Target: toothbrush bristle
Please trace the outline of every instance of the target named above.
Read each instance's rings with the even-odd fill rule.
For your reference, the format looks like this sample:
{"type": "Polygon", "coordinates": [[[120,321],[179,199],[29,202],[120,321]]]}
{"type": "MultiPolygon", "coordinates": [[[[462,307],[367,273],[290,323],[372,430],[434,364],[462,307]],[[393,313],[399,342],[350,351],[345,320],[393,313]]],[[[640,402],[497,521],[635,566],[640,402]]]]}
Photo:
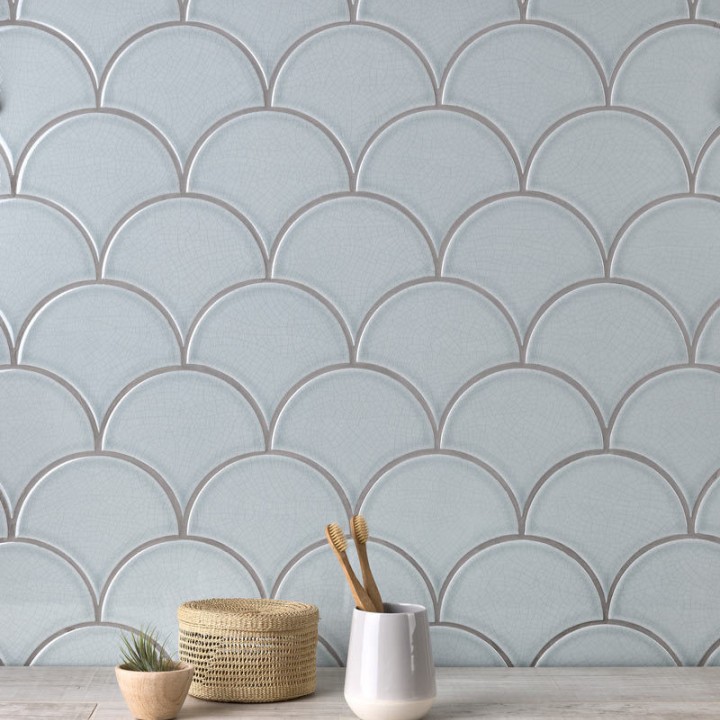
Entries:
{"type": "Polygon", "coordinates": [[[353,516],[353,525],[357,542],[364,544],[367,542],[369,535],[367,524],[365,518],[361,515],[353,516]]]}
{"type": "Polygon", "coordinates": [[[326,532],[328,537],[335,548],[339,552],[345,552],[347,547],[347,541],[340,527],[337,523],[331,523],[326,526],[326,532]]]}

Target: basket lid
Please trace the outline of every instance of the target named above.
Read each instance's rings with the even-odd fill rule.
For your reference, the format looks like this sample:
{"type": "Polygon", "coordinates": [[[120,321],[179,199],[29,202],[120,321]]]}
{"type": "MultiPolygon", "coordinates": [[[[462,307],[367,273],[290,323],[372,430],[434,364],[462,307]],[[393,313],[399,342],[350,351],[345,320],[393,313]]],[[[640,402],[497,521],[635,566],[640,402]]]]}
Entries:
{"type": "Polygon", "coordinates": [[[267,631],[302,628],[318,622],[319,616],[318,608],[314,605],[298,602],[273,599],[243,598],[215,598],[185,602],[178,609],[177,615],[179,622],[183,625],[205,630],[217,629],[267,631]]]}

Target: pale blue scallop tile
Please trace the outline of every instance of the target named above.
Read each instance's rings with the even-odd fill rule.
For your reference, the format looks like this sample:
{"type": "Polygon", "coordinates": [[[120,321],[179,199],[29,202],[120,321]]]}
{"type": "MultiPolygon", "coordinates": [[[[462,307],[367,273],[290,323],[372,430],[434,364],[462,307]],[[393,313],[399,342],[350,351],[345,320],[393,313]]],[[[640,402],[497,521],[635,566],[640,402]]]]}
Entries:
{"type": "Polygon", "coordinates": [[[62,634],[52,640],[43,647],[33,660],[32,665],[53,666],[114,666],[121,662],[122,633],[130,633],[114,626],[104,625],[96,625],[77,628],[62,634]]]}
{"type": "Polygon", "coordinates": [[[330,299],[354,332],[367,312],[388,291],[406,281],[434,275],[434,264],[431,251],[420,229],[398,209],[378,199],[359,196],[334,199],[315,206],[293,223],[278,245],[273,265],[273,276],[303,282],[330,299]]]}
{"type": "Polygon", "coordinates": [[[101,249],[113,226],[133,207],[153,196],[178,191],[178,177],[169,152],[150,131],[138,123],[125,117],[102,113],[89,113],[65,120],[49,129],[33,146],[20,172],[18,186],[19,192],[39,196],[60,204],[76,216],[89,232],[96,246],[101,249]]]}
{"type": "Polygon", "coordinates": [[[498,480],[481,467],[464,459],[447,455],[426,455],[401,462],[381,476],[363,501],[360,511],[366,518],[371,536],[381,538],[406,549],[425,571],[438,590],[457,560],[474,547],[495,537],[518,533],[518,523],[511,499],[498,480]]]}
{"type": "Polygon", "coordinates": [[[588,44],[609,78],[622,53],[637,38],[654,27],[668,21],[688,19],[689,13],[686,0],[635,0],[631,3],[621,0],[604,0],[600,3],[590,0],[530,0],[527,4],[527,19],[546,21],[562,26],[588,44]]]}
{"type": "Polygon", "coordinates": [[[66,217],[56,210],[38,202],[21,198],[0,199],[0,225],[3,229],[0,239],[0,315],[7,320],[11,334],[15,336],[35,305],[52,292],[75,281],[88,280],[95,278],[95,266],[90,248],[78,228],[66,217]]]}
{"type": "Polygon", "coordinates": [[[560,289],[580,280],[603,276],[602,254],[589,229],[569,210],[550,200],[533,197],[513,197],[497,200],[481,207],[463,223],[452,237],[445,252],[442,276],[462,278],[474,283],[494,294],[506,307],[522,332],[544,302],[560,289]]]}
{"type": "Polygon", "coordinates": [[[457,0],[439,3],[434,0],[357,0],[357,16],[359,20],[374,22],[393,28],[409,39],[422,53],[432,67],[436,78],[440,80],[446,67],[460,46],[472,35],[495,24],[519,19],[518,4],[512,0],[486,0],[480,3],[469,0],[457,0]]]}
{"type": "Polygon", "coordinates": [[[696,12],[696,17],[699,19],[720,20],[720,0],[698,0],[696,12]]]}
{"type": "Polygon", "coordinates": [[[337,319],[325,305],[304,290],[278,283],[252,284],[233,291],[216,301],[200,319],[189,344],[188,357],[190,362],[209,366],[228,374],[248,389],[260,406],[267,419],[271,417],[282,398],[303,377],[323,367],[349,361],[348,344],[337,319]]]}
{"type": "Polygon", "coordinates": [[[138,32],[157,23],[180,20],[177,0],[124,0],[120,3],[91,0],[21,0],[18,4],[18,19],[42,23],[57,30],[70,39],[88,59],[99,77],[111,56],[123,42],[138,32]]]}
{"type": "Polygon", "coordinates": [[[687,522],[679,496],[661,475],[646,465],[625,457],[602,455],[583,458],[564,466],[549,478],[534,498],[527,514],[526,533],[547,537],[562,543],[577,553],[590,565],[607,591],[623,563],[635,552],[647,544],[668,535],[681,534],[687,531],[687,522]]]}
{"type": "Polygon", "coordinates": [[[238,217],[222,206],[206,200],[185,197],[166,199],[142,208],[119,229],[108,248],[103,270],[104,277],[129,282],[149,292],[169,310],[183,333],[187,332],[198,311],[218,292],[236,283],[265,276],[264,263],[259,246],[248,228],[238,217]]]}
{"type": "Polygon", "coordinates": [[[692,162],[709,136],[719,126],[718,105],[720,98],[714,69],[720,62],[720,34],[715,27],[684,25],[666,29],[651,36],[636,47],[621,66],[613,90],[613,103],[635,108],[649,114],[669,127],[680,140],[692,162]]]}
{"type": "Polygon", "coordinates": [[[264,441],[260,423],[252,407],[239,391],[223,380],[200,372],[178,370],[149,378],[130,390],[121,400],[108,419],[103,439],[103,449],[121,452],[146,462],[164,478],[184,508],[198,483],[214,468],[232,456],[264,449],[264,441]]]}
{"type": "Polygon", "coordinates": [[[0,545],[0,577],[4,578],[0,586],[0,600],[3,610],[0,620],[0,655],[7,665],[22,665],[45,638],[67,626],[92,620],[94,613],[90,592],[78,573],[63,559],[49,550],[25,543],[7,542],[0,545]]]}
{"type": "Polygon", "coordinates": [[[126,289],[105,285],[89,285],[67,291],[47,303],[34,318],[22,340],[19,355],[20,362],[41,367],[58,374],[77,388],[90,405],[96,417],[101,418],[115,396],[131,381],[150,370],[179,363],[180,351],[168,321],[155,306],[139,295],[126,289]]]}
{"type": "Polygon", "coordinates": [[[323,531],[326,524],[334,520],[342,520],[347,514],[340,496],[329,480],[313,468],[297,459],[279,456],[265,455],[240,460],[223,469],[208,482],[198,496],[189,515],[188,530],[190,534],[208,537],[227,545],[247,559],[257,570],[269,591],[281,571],[301,549],[325,539],[323,531]],[[283,530],[275,532],[267,532],[269,527],[283,530]]]}
{"type": "Polygon", "coordinates": [[[419,389],[438,418],[461,385],[475,375],[491,367],[519,360],[519,347],[509,322],[492,302],[472,288],[443,282],[433,282],[410,287],[392,296],[372,314],[358,342],[358,360],[390,368],[409,380],[419,389]]]}
{"type": "MultiPolygon", "coordinates": [[[[8,531],[8,525],[4,507],[0,502],[0,539],[4,539],[7,535],[8,531]]],[[[6,502],[4,496],[0,496],[3,502],[6,502]]]]}
{"type": "Polygon", "coordinates": [[[398,381],[378,372],[356,368],[347,368],[326,373],[309,381],[295,393],[280,413],[272,442],[274,448],[297,452],[314,460],[330,471],[343,487],[353,502],[374,473],[393,459],[412,451],[431,448],[433,444],[433,431],[428,416],[412,393],[398,381]]]}
{"type": "Polygon", "coordinates": [[[563,124],[547,137],[532,160],[528,173],[528,188],[556,195],[572,204],[585,214],[609,247],[616,233],[635,211],[661,196],[688,191],[688,175],[680,154],[669,138],[656,126],[648,120],[629,113],[608,109],[581,115],[563,124]]]}
{"type": "Polygon", "coordinates": [[[720,313],[716,307],[710,315],[697,340],[696,357],[696,362],[714,365],[720,365],[720,313]]]}
{"type": "Polygon", "coordinates": [[[2,78],[2,112],[0,116],[0,136],[10,151],[11,158],[15,164],[28,141],[48,122],[64,113],[83,108],[92,108],[95,104],[95,95],[91,77],[78,56],[58,38],[51,34],[32,27],[8,25],[0,28],[0,65],[3,69],[2,78]]]}
{"type": "Polygon", "coordinates": [[[563,296],[546,310],[533,330],[527,346],[528,362],[539,363],[561,370],[582,384],[597,402],[607,419],[627,390],[636,382],[653,371],[666,366],[687,362],[688,352],[680,327],[669,311],[658,301],[639,289],[622,285],[601,283],[579,288],[563,296]]]}
{"type": "Polygon", "coordinates": [[[716,195],[720,195],[720,140],[715,138],[698,165],[697,174],[696,188],[698,192],[710,193],[716,195]]]}
{"type": "Polygon", "coordinates": [[[564,629],[580,623],[600,619],[602,615],[600,600],[592,581],[579,564],[560,550],[541,543],[524,540],[514,540],[495,545],[476,554],[460,567],[448,586],[441,610],[441,619],[466,625],[489,636],[503,648],[515,665],[528,665],[545,644],[564,629]]]}
{"type": "Polygon", "coordinates": [[[11,361],[11,351],[9,343],[6,337],[5,333],[4,322],[2,327],[0,325],[0,364],[9,364],[11,361]]]}
{"type": "Polygon", "coordinates": [[[720,375],[710,370],[689,368],[664,373],[642,385],[625,403],[618,415],[611,436],[611,447],[642,453],[665,469],[676,481],[692,506],[703,485],[720,466],[720,450],[717,443],[717,437],[720,430],[720,375]]]}
{"type": "Polygon", "coordinates": [[[481,36],[465,49],[449,71],[443,95],[443,102],[470,108],[491,120],[508,136],[521,157],[525,159],[544,130],[562,117],[581,108],[603,105],[605,98],[602,81],[595,66],[585,52],[562,33],[546,27],[531,25],[512,25],[499,28],[481,36]]]}
{"type": "Polygon", "coordinates": [[[245,44],[256,58],[268,79],[282,56],[299,38],[328,24],[349,20],[347,0],[293,0],[290,4],[284,0],[245,0],[241,3],[234,0],[189,0],[187,10],[188,20],[209,23],[232,34],[245,44]]]}
{"type": "Polygon", "coordinates": [[[390,126],[379,135],[370,147],[359,168],[358,188],[387,195],[403,204],[421,220],[438,246],[446,232],[461,213],[477,202],[495,194],[518,189],[518,175],[510,153],[499,137],[479,121],[463,114],[441,110],[427,110],[403,118],[390,126]]]}
{"type": "Polygon", "coordinates": [[[707,492],[703,497],[696,509],[695,529],[697,532],[720,537],[720,485],[715,477],[711,481],[710,477],[711,484],[707,492]]]}
{"type": "Polygon", "coordinates": [[[523,505],[533,486],[547,470],[562,459],[575,453],[602,447],[602,436],[597,418],[583,396],[568,383],[551,374],[531,369],[515,369],[495,373],[481,380],[466,391],[449,412],[442,436],[442,447],[466,452],[484,461],[501,474],[523,505]]]}
{"type": "Polygon", "coordinates": [[[468,630],[456,627],[435,625],[430,628],[431,639],[434,663],[436,667],[450,666],[497,667],[507,667],[502,657],[492,645],[468,630]]]}
{"type": "Polygon", "coordinates": [[[3,451],[0,455],[0,484],[11,506],[15,504],[27,483],[41,470],[52,462],[68,454],[93,450],[94,440],[90,422],[77,399],[58,382],[39,373],[17,368],[6,368],[0,371],[0,433],[3,439],[3,451]]]}
{"type": "Polygon", "coordinates": [[[98,593],[113,568],[125,555],[141,544],[160,536],[175,534],[178,530],[177,518],[169,498],[155,478],[131,463],[111,457],[84,457],[63,463],[41,478],[24,500],[17,517],[17,535],[42,541],[58,548],[79,564],[98,593]]]}
{"type": "Polygon", "coordinates": [[[218,547],[189,539],[179,539],[148,547],[130,559],[118,572],[109,585],[101,611],[103,620],[125,624],[138,628],[153,626],[161,638],[169,638],[165,648],[172,654],[177,653],[177,608],[184,602],[209,598],[238,597],[259,597],[259,591],[249,572],[240,561],[218,547]]]}
{"type": "Polygon", "coordinates": [[[266,111],[244,115],[227,123],[214,132],[200,149],[190,169],[188,184],[189,190],[215,196],[228,202],[247,216],[258,230],[268,248],[272,245],[274,237],[292,213],[311,201],[326,194],[349,189],[349,179],[339,151],[322,131],[306,120],[288,113],[266,111]]]}
{"type": "Polygon", "coordinates": [[[435,104],[435,93],[428,72],[414,52],[395,36],[374,27],[358,26],[343,26],[329,29],[313,36],[298,46],[282,65],[273,90],[272,105],[282,107],[290,107],[301,111],[320,121],[336,135],[354,160],[374,132],[392,118],[409,109],[435,104]]]}
{"type": "Polygon", "coordinates": [[[192,26],[173,26],[150,32],[128,46],[111,66],[103,87],[102,106],[126,110],[147,119],[169,139],[183,160],[204,131],[221,118],[245,108],[263,106],[263,92],[258,75],[243,51],[222,35],[209,29],[192,26]]]}
{"type": "Polygon", "coordinates": [[[658,292],[678,311],[690,332],[694,333],[700,320],[713,303],[720,298],[720,249],[717,242],[717,228],[720,223],[720,203],[711,199],[687,197],[660,204],[642,215],[629,227],[618,244],[613,259],[611,270],[613,276],[638,281],[658,292]]]}
{"type": "Polygon", "coordinates": [[[537,663],[538,667],[569,667],[590,665],[599,667],[668,666],[676,666],[673,658],[663,646],[651,637],[636,629],[614,625],[596,625],[578,629],[561,638],[546,651],[537,663]]]}
{"type": "Polygon", "coordinates": [[[679,540],[654,548],[633,563],[619,581],[610,606],[610,617],[635,623],[647,628],[666,640],[675,651],[683,664],[696,665],[707,649],[717,638],[720,615],[716,599],[720,590],[720,545],[710,541],[692,538],[679,540]]]}

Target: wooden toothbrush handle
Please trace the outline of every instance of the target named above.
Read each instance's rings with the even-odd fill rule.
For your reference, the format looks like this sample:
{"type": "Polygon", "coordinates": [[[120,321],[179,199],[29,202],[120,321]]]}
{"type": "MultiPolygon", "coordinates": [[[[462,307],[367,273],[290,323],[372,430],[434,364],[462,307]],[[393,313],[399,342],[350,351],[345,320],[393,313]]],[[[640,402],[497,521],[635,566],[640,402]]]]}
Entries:
{"type": "Polygon", "coordinates": [[[366,543],[356,543],[356,549],[361,568],[364,587],[378,613],[384,611],[384,605],[378,588],[371,570],[367,553],[367,547],[366,543]]]}
{"type": "Polygon", "coordinates": [[[360,609],[369,612],[377,612],[375,605],[362,585],[357,578],[348,560],[346,553],[342,553],[336,552],[336,555],[344,572],[354,598],[356,606],[360,609]]]}

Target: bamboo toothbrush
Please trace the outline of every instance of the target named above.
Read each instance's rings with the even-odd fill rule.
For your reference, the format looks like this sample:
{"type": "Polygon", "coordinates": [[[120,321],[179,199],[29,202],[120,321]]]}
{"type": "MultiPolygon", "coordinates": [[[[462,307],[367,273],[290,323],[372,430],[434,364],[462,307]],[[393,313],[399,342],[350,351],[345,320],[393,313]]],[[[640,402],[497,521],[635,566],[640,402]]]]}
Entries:
{"type": "Polygon", "coordinates": [[[327,540],[337,557],[344,572],[354,598],[356,606],[360,609],[369,612],[377,612],[376,608],[368,594],[360,583],[351,567],[346,553],[347,545],[346,539],[340,527],[337,523],[331,523],[326,526],[325,532],[327,540]]]}
{"type": "Polygon", "coordinates": [[[384,608],[382,599],[370,567],[367,552],[367,542],[369,535],[366,519],[361,515],[354,515],[351,520],[351,529],[353,538],[355,542],[358,557],[361,567],[364,587],[378,612],[383,612],[384,608]]]}

